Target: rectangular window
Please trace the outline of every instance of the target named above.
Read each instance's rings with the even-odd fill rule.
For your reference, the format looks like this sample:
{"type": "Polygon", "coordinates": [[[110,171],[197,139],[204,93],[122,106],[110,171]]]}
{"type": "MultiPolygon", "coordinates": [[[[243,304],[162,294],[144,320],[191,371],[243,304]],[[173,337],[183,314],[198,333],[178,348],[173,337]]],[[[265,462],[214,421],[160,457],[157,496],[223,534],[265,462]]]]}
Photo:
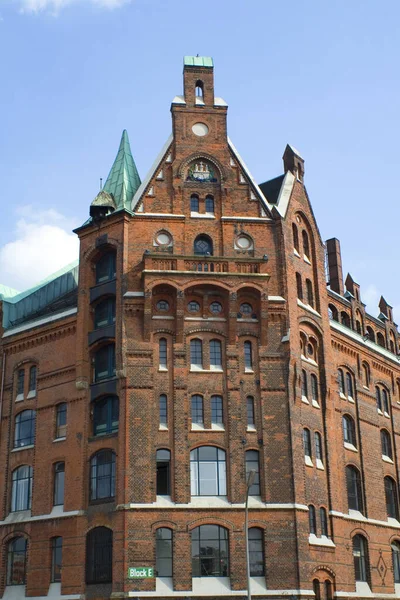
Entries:
{"type": "Polygon", "coordinates": [[[244,343],[244,349],[245,367],[245,371],[252,371],[253,369],[252,351],[252,347],[251,342],[247,341],[245,342],[244,343]]]}
{"type": "Polygon", "coordinates": [[[37,374],[37,370],[36,366],[32,366],[30,369],[29,376],[29,392],[36,392],[37,374]]]}
{"type": "Polygon", "coordinates": [[[56,537],[52,539],[52,558],[51,581],[53,582],[61,582],[62,557],[62,537],[56,537]]]}
{"type": "Polygon", "coordinates": [[[210,370],[216,369],[218,370],[222,369],[222,361],[221,342],[218,340],[211,340],[210,345],[210,370]]]}
{"type": "Polygon", "coordinates": [[[167,341],[164,337],[159,340],[159,368],[162,369],[167,369],[167,341]]]}
{"type": "Polygon", "coordinates": [[[159,425],[164,427],[168,427],[167,402],[167,397],[165,394],[161,394],[159,398],[159,425]]]}
{"type": "Polygon", "coordinates": [[[247,400],[247,425],[250,427],[254,427],[255,425],[254,404],[254,400],[252,397],[248,397],[247,400]]]}
{"type": "Polygon", "coordinates": [[[54,465],[54,506],[60,505],[64,505],[64,493],[65,471],[65,463],[59,462],[54,465]]]}
{"type": "Polygon", "coordinates": [[[304,451],[305,457],[307,457],[311,459],[312,455],[311,446],[311,438],[310,431],[307,429],[303,429],[303,441],[304,451]]]}
{"type": "Polygon", "coordinates": [[[191,367],[196,367],[201,369],[203,368],[202,347],[202,340],[195,339],[190,341],[190,359],[191,367]]]}
{"type": "Polygon", "coordinates": [[[56,439],[62,438],[66,437],[67,419],[67,407],[66,403],[62,403],[57,406],[56,421],[56,439]]]}
{"type": "Polygon", "coordinates": [[[212,424],[223,424],[223,404],[222,397],[220,396],[212,396],[211,401],[211,418],[212,424]]]}
{"type": "Polygon", "coordinates": [[[17,396],[23,396],[24,394],[24,383],[25,373],[24,369],[20,369],[18,372],[17,379],[17,396]]]}
{"type": "Polygon", "coordinates": [[[192,424],[203,425],[204,421],[203,414],[203,399],[201,395],[196,395],[191,397],[191,410],[192,424]]]}

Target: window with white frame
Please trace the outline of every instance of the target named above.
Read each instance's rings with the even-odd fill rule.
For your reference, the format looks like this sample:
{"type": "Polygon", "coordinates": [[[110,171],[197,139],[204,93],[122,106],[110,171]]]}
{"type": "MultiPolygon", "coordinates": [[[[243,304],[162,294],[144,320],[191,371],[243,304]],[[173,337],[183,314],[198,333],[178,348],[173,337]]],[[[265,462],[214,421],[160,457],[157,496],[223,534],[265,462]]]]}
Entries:
{"type": "Polygon", "coordinates": [[[226,459],[225,451],[219,448],[212,446],[202,446],[191,451],[190,456],[191,478],[191,496],[225,496],[227,492],[226,483],[226,459]]]}

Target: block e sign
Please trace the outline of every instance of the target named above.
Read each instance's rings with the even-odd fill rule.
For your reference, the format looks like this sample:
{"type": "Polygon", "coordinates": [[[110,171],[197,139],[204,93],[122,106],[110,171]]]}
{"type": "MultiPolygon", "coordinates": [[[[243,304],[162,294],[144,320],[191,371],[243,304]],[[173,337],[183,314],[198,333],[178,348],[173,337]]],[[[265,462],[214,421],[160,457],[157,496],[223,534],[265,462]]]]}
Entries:
{"type": "Polygon", "coordinates": [[[131,579],[135,579],[154,578],[154,568],[152,567],[129,567],[128,570],[128,578],[131,579]]]}

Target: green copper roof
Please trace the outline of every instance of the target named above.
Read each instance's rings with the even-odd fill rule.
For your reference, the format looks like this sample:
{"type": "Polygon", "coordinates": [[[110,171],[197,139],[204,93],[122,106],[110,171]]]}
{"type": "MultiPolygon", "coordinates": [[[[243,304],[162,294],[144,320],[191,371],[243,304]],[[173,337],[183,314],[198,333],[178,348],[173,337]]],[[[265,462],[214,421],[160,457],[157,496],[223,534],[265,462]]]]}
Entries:
{"type": "Polygon", "coordinates": [[[200,56],[185,56],[184,59],[184,65],[186,66],[190,66],[213,67],[213,61],[212,57],[200,56]]]}
{"type": "Polygon", "coordinates": [[[126,130],[124,130],[122,136],[117,156],[111,169],[103,188],[103,191],[107,192],[113,196],[117,209],[121,209],[125,208],[130,209],[132,199],[141,182],[131,151],[128,135],[126,130]]]}

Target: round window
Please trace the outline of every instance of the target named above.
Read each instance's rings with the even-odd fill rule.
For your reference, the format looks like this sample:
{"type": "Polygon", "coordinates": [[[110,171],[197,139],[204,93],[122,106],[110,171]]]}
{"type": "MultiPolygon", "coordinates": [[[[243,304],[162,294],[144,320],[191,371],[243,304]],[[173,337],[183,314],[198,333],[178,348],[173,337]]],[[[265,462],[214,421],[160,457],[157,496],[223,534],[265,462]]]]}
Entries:
{"type": "Polygon", "coordinates": [[[218,302],[212,302],[210,306],[210,311],[214,314],[218,314],[222,312],[222,305],[218,302]]]}
{"type": "Polygon", "coordinates": [[[242,303],[240,306],[240,313],[247,315],[251,315],[253,311],[252,306],[248,303],[242,303]]]}
{"type": "Polygon", "coordinates": [[[165,246],[171,244],[171,240],[172,241],[171,237],[168,233],[164,231],[159,231],[156,236],[156,240],[155,240],[158,245],[161,245],[165,246]]]}
{"type": "Polygon", "coordinates": [[[193,133],[197,136],[202,137],[208,134],[209,129],[207,125],[203,123],[198,122],[193,125],[192,128],[193,133]]]}
{"type": "Polygon", "coordinates": [[[192,301],[188,303],[188,311],[192,313],[195,313],[199,312],[200,308],[200,304],[196,301],[192,301]]]}
{"type": "Polygon", "coordinates": [[[253,245],[252,241],[249,237],[242,235],[237,238],[236,242],[236,246],[241,249],[246,250],[252,249],[253,245]]]}
{"type": "Polygon", "coordinates": [[[161,300],[157,302],[156,306],[158,311],[160,311],[165,312],[169,310],[169,303],[165,300],[161,300]]]}

